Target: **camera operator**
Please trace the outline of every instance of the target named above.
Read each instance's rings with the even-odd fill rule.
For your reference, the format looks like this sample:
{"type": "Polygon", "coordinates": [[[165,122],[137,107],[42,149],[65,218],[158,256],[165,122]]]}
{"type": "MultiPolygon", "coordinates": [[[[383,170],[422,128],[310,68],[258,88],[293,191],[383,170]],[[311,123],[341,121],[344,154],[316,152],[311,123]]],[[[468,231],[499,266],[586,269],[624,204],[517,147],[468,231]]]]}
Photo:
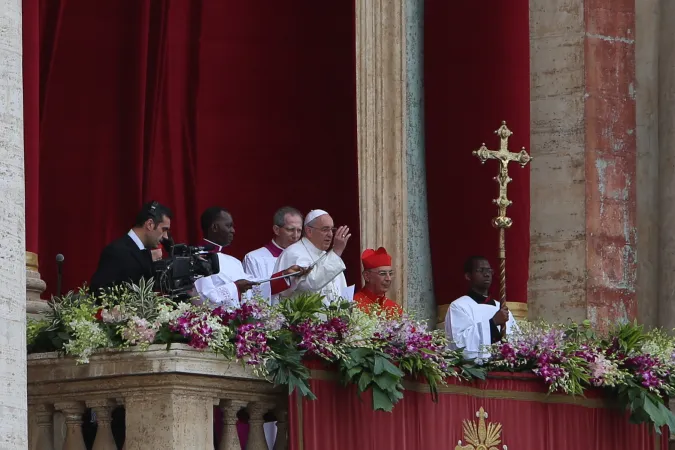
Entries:
{"type": "Polygon", "coordinates": [[[136,219],[134,225],[126,235],[110,243],[102,252],[99,260],[98,267],[91,280],[91,286],[92,292],[98,292],[99,289],[108,287],[125,282],[138,283],[142,277],[148,280],[153,279],[153,262],[162,258],[162,251],[159,247],[160,241],[168,238],[168,233],[170,229],[172,213],[168,208],[155,201],[144,204],[136,219]]]}

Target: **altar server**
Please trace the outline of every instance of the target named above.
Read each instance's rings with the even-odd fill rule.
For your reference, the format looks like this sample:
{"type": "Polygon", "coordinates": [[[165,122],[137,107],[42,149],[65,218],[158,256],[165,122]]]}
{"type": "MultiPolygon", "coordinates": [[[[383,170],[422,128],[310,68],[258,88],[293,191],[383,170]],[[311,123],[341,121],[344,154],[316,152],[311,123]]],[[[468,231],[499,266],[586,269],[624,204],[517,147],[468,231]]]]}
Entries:
{"type": "Polygon", "coordinates": [[[451,348],[463,348],[465,357],[472,359],[483,359],[489,357],[488,346],[501,340],[500,328],[505,326],[507,335],[517,329],[516,322],[506,305],[502,305],[490,297],[488,292],[492,282],[493,270],[485,257],[470,257],[466,262],[464,267],[465,277],[469,285],[468,293],[452,302],[446,315],[445,324],[446,335],[451,344],[451,348]]]}
{"type": "MultiPolygon", "coordinates": [[[[256,279],[269,279],[273,275],[276,262],[282,251],[300,239],[302,232],[302,227],[303,219],[302,215],[297,209],[290,207],[282,207],[275,212],[273,219],[273,225],[272,229],[274,236],[271,241],[264,246],[247,254],[244,259],[243,264],[244,271],[256,279]]],[[[271,300],[271,291],[269,283],[265,283],[257,287],[253,287],[254,291],[258,288],[261,296],[269,301],[271,300]]]]}
{"type": "Polygon", "coordinates": [[[325,210],[312,210],[306,215],[304,229],[305,237],[285,249],[278,259],[274,269],[274,273],[293,265],[310,268],[309,272],[300,277],[294,278],[289,282],[285,280],[277,280],[272,283],[272,291],[281,290],[280,297],[289,297],[298,292],[312,292],[319,293],[324,296],[324,303],[328,304],[337,300],[341,297],[350,300],[346,282],[343,272],[346,268],[341,256],[351,236],[348,226],[341,226],[336,229],[332,218],[325,210]]]}
{"type": "Polygon", "coordinates": [[[361,258],[363,269],[363,276],[365,283],[362,289],[354,295],[354,300],[361,309],[368,312],[373,305],[377,305],[388,317],[395,316],[400,316],[403,312],[402,308],[395,302],[386,296],[391,284],[394,274],[392,266],[392,258],[382,246],[376,250],[372,249],[367,249],[362,253],[361,258]]]}
{"type": "MultiPolygon", "coordinates": [[[[227,308],[236,308],[248,298],[246,294],[255,284],[256,279],[244,271],[242,264],[239,260],[222,252],[234,240],[235,230],[231,214],[222,207],[211,207],[204,211],[201,217],[201,226],[204,237],[201,246],[211,247],[213,252],[217,252],[220,266],[219,272],[210,276],[197,279],[195,283],[195,288],[202,301],[207,301],[221,305],[227,308]]],[[[303,269],[296,265],[292,265],[276,275],[284,275],[297,272],[302,273],[303,269]]],[[[272,290],[273,295],[278,293],[272,290]]]]}

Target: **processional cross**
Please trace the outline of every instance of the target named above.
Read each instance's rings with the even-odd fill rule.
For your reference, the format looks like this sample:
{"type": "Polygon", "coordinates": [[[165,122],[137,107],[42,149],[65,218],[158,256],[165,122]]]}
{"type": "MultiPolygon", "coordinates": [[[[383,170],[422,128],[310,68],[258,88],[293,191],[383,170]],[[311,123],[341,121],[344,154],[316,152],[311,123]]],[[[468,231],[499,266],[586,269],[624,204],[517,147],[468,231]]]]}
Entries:
{"type": "MultiPolygon", "coordinates": [[[[505,231],[512,226],[512,219],[506,216],[507,207],[511,205],[512,201],[508,200],[507,193],[507,185],[512,180],[508,174],[508,164],[511,162],[518,162],[523,168],[532,159],[523,146],[521,151],[517,153],[509,151],[508,146],[508,139],[513,133],[507,128],[505,120],[503,121],[501,127],[494,132],[500,137],[500,146],[499,150],[489,150],[484,143],[478,150],[473,151],[473,155],[477,156],[483,164],[490,159],[498,160],[500,164],[498,176],[494,177],[499,186],[499,194],[498,198],[492,201],[498,206],[498,216],[492,219],[492,225],[499,230],[499,256],[500,302],[503,307],[506,300],[506,258],[505,231]]],[[[503,326],[501,331],[503,336],[507,327],[503,326]]]]}

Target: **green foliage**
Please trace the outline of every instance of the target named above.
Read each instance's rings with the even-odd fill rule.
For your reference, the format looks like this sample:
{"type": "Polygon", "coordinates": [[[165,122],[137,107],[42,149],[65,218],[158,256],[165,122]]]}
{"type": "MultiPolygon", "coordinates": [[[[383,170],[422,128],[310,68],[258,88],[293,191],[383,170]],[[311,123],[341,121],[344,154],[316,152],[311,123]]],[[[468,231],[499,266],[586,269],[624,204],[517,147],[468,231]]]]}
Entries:
{"type": "Polygon", "coordinates": [[[322,302],[323,298],[320,294],[308,293],[303,293],[294,297],[282,299],[280,303],[280,311],[286,319],[290,325],[297,325],[305,320],[315,318],[324,308],[322,302]]]}
{"type": "Polygon", "coordinates": [[[345,351],[346,357],[339,361],[339,367],[342,379],[344,384],[353,383],[357,385],[359,395],[367,390],[372,389],[373,409],[390,412],[395,404],[403,397],[403,387],[401,383],[404,373],[391,362],[391,358],[381,351],[368,348],[352,348],[345,351]]]}

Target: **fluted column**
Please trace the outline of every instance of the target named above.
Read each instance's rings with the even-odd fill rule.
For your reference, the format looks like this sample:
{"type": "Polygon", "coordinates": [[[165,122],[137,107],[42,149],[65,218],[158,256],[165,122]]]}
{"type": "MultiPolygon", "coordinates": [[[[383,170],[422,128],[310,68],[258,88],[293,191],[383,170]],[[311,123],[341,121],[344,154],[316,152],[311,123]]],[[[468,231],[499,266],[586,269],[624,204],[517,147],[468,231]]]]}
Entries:
{"type": "Polygon", "coordinates": [[[241,409],[246,407],[248,403],[244,401],[232,400],[222,400],[220,404],[223,414],[223,431],[218,450],[239,450],[241,448],[236,425],[237,423],[237,414],[241,409]]]}
{"type": "Polygon", "coordinates": [[[28,444],[27,432],[26,359],[26,303],[24,183],[23,104],[22,69],[22,0],[0,0],[0,27],[2,38],[0,49],[0,128],[0,219],[0,309],[0,328],[4,337],[0,344],[0,377],[2,384],[0,391],[0,419],[2,423],[2,434],[3,450],[26,449],[28,444]]]}
{"type": "Polygon", "coordinates": [[[112,411],[116,406],[115,402],[110,400],[97,400],[95,401],[88,401],[87,406],[92,409],[95,415],[97,423],[97,430],[93,446],[93,450],[118,450],[113,436],[111,425],[112,419],[111,415],[112,411]]]}
{"type": "Polygon", "coordinates": [[[357,118],[361,228],[361,244],[363,248],[376,248],[383,245],[393,257],[393,265],[397,275],[393,281],[390,297],[415,312],[419,318],[435,321],[435,304],[433,298],[427,217],[424,143],[422,54],[423,32],[423,0],[399,0],[384,2],[356,0],[356,40],[357,118]]]}
{"type": "Polygon", "coordinates": [[[249,431],[249,436],[247,446],[247,450],[267,450],[267,443],[265,437],[263,425],[264,423],[264,415],[271,409],[273,405],[263,402],[253,402],[248,405],[249,416],[250,414],[249,423],[250,426],[249,431]]]}
{"type": "Polygon", "coordinates": [[[55,404],[55,408],[64,414],[66,426],[66,437],[63,446],[63,450],[86,450],[82,432],[82,426],[83,414],[85,410],[85,405],[81,402],[65,402],[55,404]]]}

